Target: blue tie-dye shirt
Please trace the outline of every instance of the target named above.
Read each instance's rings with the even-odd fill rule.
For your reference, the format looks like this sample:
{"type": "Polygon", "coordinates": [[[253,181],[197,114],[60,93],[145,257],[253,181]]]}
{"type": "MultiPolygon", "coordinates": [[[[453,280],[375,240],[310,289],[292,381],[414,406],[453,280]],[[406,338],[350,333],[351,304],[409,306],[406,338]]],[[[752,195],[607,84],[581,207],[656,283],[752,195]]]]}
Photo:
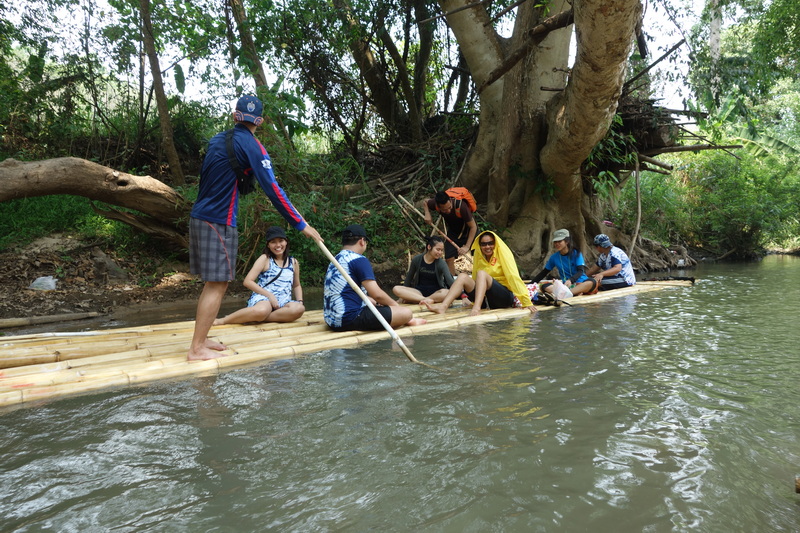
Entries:
{"type": "MultiPolygon", "coordinates": [[[[324,282],[323,315],[326,323],[331,327],[340,327],[345,326],[351,322],[358,316],[365,304],[359,295],[350,287],[345,278],[331,262],[327,270],[324,282]]],[[[350,250],[342,250],[336,255],[336,259],[362,291],[367,292],[361,285],[363,281],[376,279],[370,262],[366,257],[350,250]]]]}
{"type": "Polygon", "coordinates": [[[613,281],[624,280],[630,286],[636,284],[635,274],[629,258],[623,250],[613,245],[608,253],[600,254],[596,262],[597,266],[604,270],[608,270],[619,264],[623,265],[621,271],[613,276],[610,276],[603,279],[604,284],[613,281]]]}

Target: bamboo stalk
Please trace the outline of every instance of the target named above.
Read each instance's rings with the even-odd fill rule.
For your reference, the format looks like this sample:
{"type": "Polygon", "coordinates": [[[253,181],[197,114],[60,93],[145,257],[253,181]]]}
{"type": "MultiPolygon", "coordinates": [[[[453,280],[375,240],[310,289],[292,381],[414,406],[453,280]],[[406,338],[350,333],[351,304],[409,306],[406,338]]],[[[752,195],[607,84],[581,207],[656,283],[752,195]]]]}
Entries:
{"type": "Polygon", "coordinates": [[[77,320],[101,316],[100,312],[85,312],[81,313],[70,313],[53,315],[41,316],[0,319],[0,329],[33,325],[77,320]]]}
{"type": "Polygon", "coordinates": [[[22,391],[22,402],[30,402],[58,398],[71,395],[107,389],[114,387],[119,387],[128,386],[130,382],[127,375],[120,375],[118,376],[113,376],[103,379],[93,380],[88,382],[49,386],[45,387],[36,387],[22,391]]]}

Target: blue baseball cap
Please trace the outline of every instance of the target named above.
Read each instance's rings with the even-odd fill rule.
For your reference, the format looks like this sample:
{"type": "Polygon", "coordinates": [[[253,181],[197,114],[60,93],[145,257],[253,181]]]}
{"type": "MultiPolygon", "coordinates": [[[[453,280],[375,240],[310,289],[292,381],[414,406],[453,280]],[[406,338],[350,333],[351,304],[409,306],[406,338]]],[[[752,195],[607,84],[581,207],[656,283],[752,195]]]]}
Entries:
{"type": "Polygon", "coordinates": [[[257,97],[249,95],[244,95],[239,98],[237,102],[235,112],[237,120],[244,122],[249,122],[258,125],[263,121],[262,115],[263,111],[263,104],[257,97]]]}
{"type": "Polygon", "coordinates": [[[613,247],[609,237],[604,234],[598,234],[594,239],[594,245],[604,248],[608,248],[613,247]]]}

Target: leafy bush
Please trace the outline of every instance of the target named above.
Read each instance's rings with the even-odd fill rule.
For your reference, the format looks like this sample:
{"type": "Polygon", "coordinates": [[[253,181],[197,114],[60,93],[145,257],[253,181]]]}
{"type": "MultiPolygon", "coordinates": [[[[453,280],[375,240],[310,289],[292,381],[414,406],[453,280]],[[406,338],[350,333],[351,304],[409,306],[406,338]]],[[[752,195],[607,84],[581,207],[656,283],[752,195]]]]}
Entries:
{"type": "MultiPolygon", "coordinates": [[[[782,246],[790,244],[800,228],[800,177],[791,161],[773,158],[761,159],[740,151],[738,159],[724,152],[708,152],[699,154],[686,154],[672,158],[677,164],[673,175],[665,177],[659,174],[643,173],[641,179],[642,201],[642,234],[667,243],[681,243],[697,247],[704,247],[717,254],[731,252],[734,257],[749,258],[760,256],[764,248],[771,245],[782,246]]],[[[636,211],[634,181],[629,180],[622,192],[619,209],[615,215],[623,230],[630,233],[635,223],[636,211]]]]}
{"type": "MultiPolygon", "coordinates": [[[[686,243],[694,237],[691,225],[688,206],[688,193],[685,183],[675,174],[669,176],[648,172],[642,172],[640,181],[642,204],[642,214],[641,233],[655,240],[665,243],[686,243]]],[[[617,213],[608,216],[626,233],[633,234],[636,222],[636,201],[635,180],[630,178],[621,192],[617,213]]]]}
{"type": "Polygon", "coordinates": [[[739,160],[723,153],[706,153],[696,157],[696,161],[685,170],[685,178],[690,185],[693,225],[704,241],[721,252],[733,251],[735,255],[744,258],[758,256],[764,247],[771,242],[782,242],[795,233],[800,215],[797,197],[799,191],[797,176],[789,172],[789,168],[783,164],[767,164],[762,160],[743,154],[739,160]]]}
{"type": "Polygon", "coordinates": [[[16,246],[24,246],[43,236],[73,228],[86,224],[87,220],[97,216],[92,210],[88,201],[82,197],[54,195],[50,196],[18,199],[0,203],[0,221],[5,229],[0,238],[0,252],[16,246]]]}

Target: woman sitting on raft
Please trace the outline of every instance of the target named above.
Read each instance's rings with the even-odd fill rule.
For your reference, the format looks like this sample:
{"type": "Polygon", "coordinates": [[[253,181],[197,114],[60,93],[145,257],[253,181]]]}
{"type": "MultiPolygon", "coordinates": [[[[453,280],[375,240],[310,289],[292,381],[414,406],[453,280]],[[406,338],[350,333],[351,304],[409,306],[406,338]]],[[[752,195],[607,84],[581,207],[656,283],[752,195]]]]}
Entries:
{"type": "MultiPolygon", "coordinates": [[[[560,279],[571,291],[573,296],[585,293],[594,293],[597,286],[597,281],[585,274],[585,262],[582,253],[572,247],[569,231],[565,229],[559,229],[553,233],[553,245],[556,251],[548,259],[543,270],[533,278],[533,282],[538,283],[555,268],[558,268],[560,279]]],[[[553,294],[553,281],[540,284],[539,289],[548,293],[553,294]]]]}
{"type": "Polygon", "coordinates": [[[256,261],[244,280],[244,286],[253,292],[247,303],[247,307],[240,309],[229,315],[214,321],[214,325],[261,322],[291,322],[301,317],[305,310],[303,302],[303,291],[300,283],[299,266],[297,260],[289,255],[289,244],[284,230],[276,225],[267,229],[265,237],[267,242],[264,252],[256,261]]]}
{"type": "Polygon", "coordinates": [[[482,307],[495,308],[510,308],[515,306],[515,295],[522,306],[533,312],[537,311],[532,303],[526,286],[521,278],[511,250],[496,234],[490,231],[483,231],[472,244],[473,262],[472,277],[465,273],[460,273],[441,303],[436,304],[423,300],[419,302],[433,312],[445,313],[448,308],[464,291],[473,304],[470,315],[475,316],[479,314],[482,307]]]}
{"type": "Polygon", "coordinates": [[[400,303],[418,303],[424,300],[434,303],[441,302],[446,295],[450,286],[455,282],[447,264],[443,258],[445,247],[443,238],[438,236],[427,237],[426,251],[412,258],[411,263],[403,284],[393,287],[393,293],[399,298],[400,303]]]}

